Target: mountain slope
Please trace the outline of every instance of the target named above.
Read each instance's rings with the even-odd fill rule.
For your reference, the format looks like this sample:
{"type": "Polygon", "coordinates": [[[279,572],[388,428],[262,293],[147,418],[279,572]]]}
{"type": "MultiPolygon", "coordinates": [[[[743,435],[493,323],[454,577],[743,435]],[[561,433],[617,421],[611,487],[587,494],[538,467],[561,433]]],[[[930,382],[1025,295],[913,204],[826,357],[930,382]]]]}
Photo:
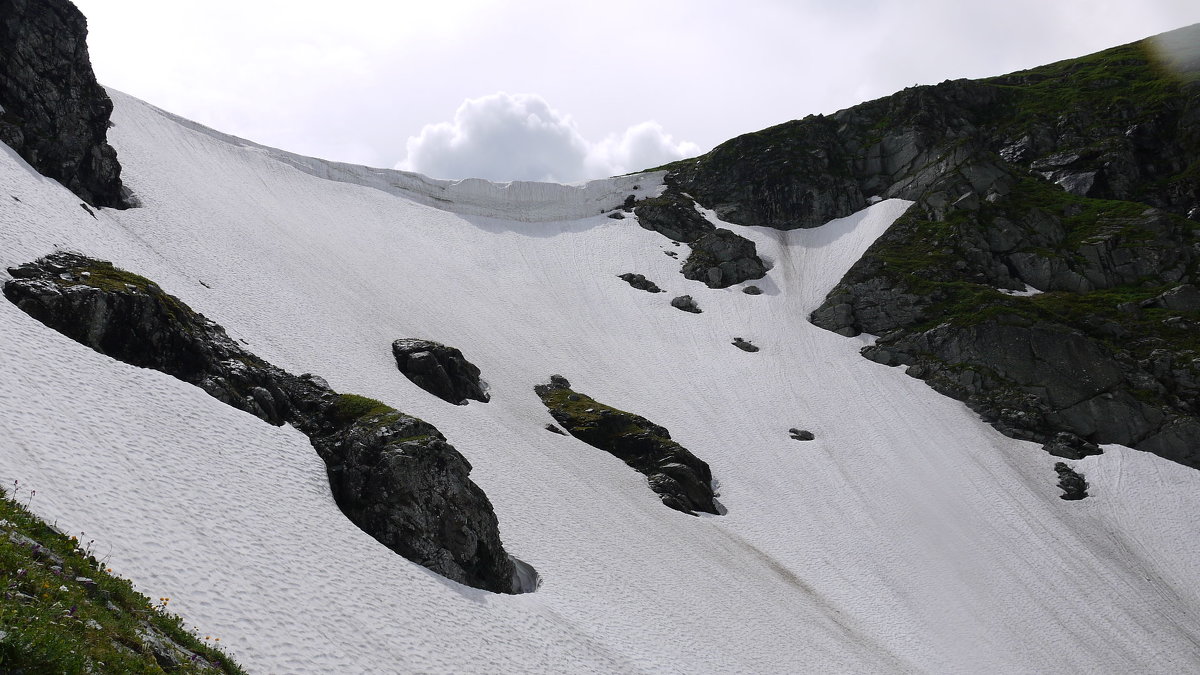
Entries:
{"type": "MultiPolygon", "coordinates": [[[[332,501],[320,462],[300,432],[267,426],[165,375],[116,363],[40,325],[8,303],[0,303],[0,381],[0,472],[40,491],[34,509],[71,530],[93,532],[115,567],[153,597],[168,595],[185,619],[215,634],[249,671],[628,672],[1176,671],[1200,668],[1195,513],[1200,474],[1118,446],[1074,464],[1087,475],[1093,497],[1071,504],[1058,499],[1052,460],[1029,443],[1002,437],[958,403],[856,353],[865,342],[815,328],[805,318],[909,203],[890,200],[815,229],[785,232],[719,223],[752,240],[771,266],[758,297],[681,278],[670,242],[653,232],[600,215],[532,223],[511,219],[521,201],[475,204],[468,215],[422,205],[422,197],[314,177],[264,152],[207,134],[116,92],[112,141],[142,208],[87,214],[72,196],[5,149],[0,171],[0,263],[8,267],[65,247],[143,274],[223,326],[260,356],[290,371],[322,373],[334,388],[368,395],[435,424],[473,465],[472,478],[493,501],[506,548],[539,569],[544,585],[534,594],[500,597],[445,581],[383,548],[344,519],[332,501]],[[531,388],[554,372],[608,404],[652,419],[711,466],[727,515],[698,518],[664,509],[640,476],[611,455],[542,428],[552,419],[531,388]],[[493,396],[487,405],[454,406],[427,394],[397,372],[389,346],[398,337],[423,337],[461,348],[480,368],[493,396]],[[643,294],[616,277],[631,270],[646,274],[668,293],[643,294]],[[662,298],[692,293],[705,313],[680,313],[662,298]],[[815,431],[816,440],[800,444],[787,436],[796,425],[815,431]],[[729,344],[735,336],[753,341],[762,351],[748,354],[729,344]]],[[[636,179],[644,195],[661,190],[654,175],[636,179]]]]}
{"type": "Polygon", "coordinates": [[[668,165],[667,184],[730,221],[785,229],[816,226],[885,197],[914,200],[915,206],[857,262],[811,317],[815,324],[845,335],[871,334],[883,337],[863,354],[886,365],[904,365],[937,390],[964,401],[1006,435],[1045,443],[1050,451],[1069,458],[1097,452],[1096,443],[1123,443],[1200,469],[1200,289],[1200,52],[1199,25],[1080,58],[986,80],[961,80],[910,89],[827,116],[811,116],[731,140],[701,158],[668,165]]]}

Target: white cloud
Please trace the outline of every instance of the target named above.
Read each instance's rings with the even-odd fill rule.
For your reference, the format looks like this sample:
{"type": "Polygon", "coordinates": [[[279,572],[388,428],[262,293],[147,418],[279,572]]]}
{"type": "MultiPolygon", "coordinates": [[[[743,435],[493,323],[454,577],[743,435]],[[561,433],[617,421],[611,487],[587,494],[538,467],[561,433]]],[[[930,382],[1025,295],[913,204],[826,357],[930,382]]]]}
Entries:
{"type": "Polygon", "coordinates": [[[510,94],[502,92],[464,101],[457,110],[452,121],[426,125],[418,135],[407,140],[407,157],[395,167],[439,178],[484,178],[497,181],[524,180],[571,182],[620,174],[651,167],[698,154],[701,149],[693,143],[675,140],[656,122],[643,122],[593,143],[582,136],[571,117],[553,108],[540,96],[533,94],[510,94]]]}

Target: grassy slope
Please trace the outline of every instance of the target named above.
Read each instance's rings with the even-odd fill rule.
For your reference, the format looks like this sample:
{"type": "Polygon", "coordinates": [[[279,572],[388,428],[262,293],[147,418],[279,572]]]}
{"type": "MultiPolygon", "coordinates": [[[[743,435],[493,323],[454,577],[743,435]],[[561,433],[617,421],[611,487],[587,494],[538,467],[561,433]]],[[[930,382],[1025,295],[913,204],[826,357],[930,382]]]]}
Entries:
{"type": "Polygon", "coordinates": [[[0,496],[0,587],[4,588],[0,605],[0,672],[45,673],[194,673],[242,673],[241,668],[215,647],[219,639],[199,638],[187,630],[179,617],[168,612],[169,598],[160,598],[156,604],[134,590],[129,582],[113,575],[91,553],[91,543],[80,541],[87,535],[69,536],[61,534],[30,513],[17,499],[27,502],[36,497],[17,485],[12,496],[0,496]],[[176,652],[178,663],[157,660],[146,636],[164,636],[190,653],[176,652]]]}

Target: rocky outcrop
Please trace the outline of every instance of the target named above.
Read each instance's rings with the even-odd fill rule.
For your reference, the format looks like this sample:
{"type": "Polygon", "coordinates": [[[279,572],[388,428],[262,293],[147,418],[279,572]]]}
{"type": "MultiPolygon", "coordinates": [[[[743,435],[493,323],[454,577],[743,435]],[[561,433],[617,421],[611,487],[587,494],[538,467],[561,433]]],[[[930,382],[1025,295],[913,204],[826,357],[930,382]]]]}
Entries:
{"type": "Polygon", "coordinates": [[[908,365],[907,374],[923,379],[939,392],[960,399],[1008,436],[1045,443],[1047,451],[1070,459],[1098,453],[1097,443],[1118,443],[1138,448],[1152,439],[1156,454],[1200,469],[1200,437],[1189,432],[1195,420],[1193,390],[1187,389],[1177,406],[1163,406],[1141,392],[1154,392],[1155,384],[1130,356],[1067,326],[1015,314],[1004,314],[970,325],[941,324],[924,331],[898,330],[862,350],[865,356],[886,365],[908,365]],[[1166,435],[1168,428],[1180,430],[1166,435]]]}
{"type": "Polygon", "coordinates": [[[642,228],[658,232],[674,241],[689,243],[692,251],[683,264],[682,272],[686,278],[703,282],[711,288],[723,288],[749,280],[762,278],[766,273],[766,267],[757,254],[756,245],[751,241],[727,229],[717,228],[696,210],[695,202],[687,196],[668,189],[662,196],[641,201],[634,211],[642,228]]]}
{"type": "Polygon", "coordinates": [[[701,309],[690,295],[684,295],[673,298],[670,302],[671,306],[682,311],[693,313],[702,313],[701,309]]]}
{"type": "Polygon", "coordinates": [[[480,378],[481,370],[464,357],[460,350],[431,341],[407,338],[393,341],[392,349],[398,368],[408,379],[422,389],[452,404],[466,405],[468,399],[483,402],[489,401],[486,384],[480,378]]]}
{"type": "Polygon", "coordinates": [[[276,425],[290,423],[307,435],[326,465],[334,500],[352,522],[397,553],[447,578],[485,590],[508,593],[532,590],[537,578],[528,566],[509,558],[500,541],[496,516],[486,496],[469,478],[470,464],[434,427],[371,399],[334,392],[321,378],[311,375],[293,376],[242,349],[220,327],[146,279],[103,262],[70,253],[57,253],[8,271],[14,277],[3,285],[4,296],[40,322],[114,359],[163,372],[196,385],[218,399],[276,425]]]}
{"type": "Polygon", "coordinates": [[[292,404],[278,385],[287,375],[238,346],[219,326],[196,313],[148,279],[80,255],[60,252],[8,270],[14,278],[3,285],[4,296],[38,321],[103,354],[132,365],[161,371],[201,388],[219,400],[278,426],[289,420],[292,404]]]}
{"type": "Polygon", "coordinates": [[[652,293],[657,293],[664,292],[654,282],[647,279],[644,275],[635,273],[624,273],[618,276],[632,287],[636,289],[652,293]]]}
{"type": "Polygon", "coordinates": [[[308,435],[327,467],[331,490],[341,510],[354,523],[395,552],[447,578],[481,589],[506,593],[534,590],[514,585],[517,571],[500,541],[497,518],[485,493],[468,478],[472,466],[433,426],[373,400],[351,395],[336,395],[311,383],[298,382],[301,397],[318,402],[311,413],[299,417],[298,427],[308,435]]]}
{"type": "Polygon", "coordinates": [[[637,203],[634,212],[641,227],[659,233],[673,241],[689,243],[697,240],[717,228],[696,210],[695,201],[675,191],[668,191],[659,197],[645,199],[637,203]]]}
{"type": "Polygon", "coordinates": [[[1079,473],[1062,462],[1057,462],[1053,467],[1058,476],[1058,486],[1063,492],[1060,498],[1067,501],[1081,500],[1089,496],[1087,491],[1089,486],[1083,475],[1079,473]]]}
{"type": "Polygon", "coordinates": [[[1059,432],[1049,441],[1043,445],[1043,450],[1054,456],[1068,459],[1077,460],[1089,456],[1102,454],[1103,452],[1097,445],[1068,432],[1059,432]]]}
{"type": "Polygon", "coordinates": [[[554,418],[569,434],[620,459],[647,477],[650,486],[667,507],[694,515],[697,511],[715,514],[719,513],[714,497],[711,472],[707,464],[671,439],[668,430],[637,415],[609,407],[570,389],[570,382],[556,374],[549,383],[536,386],[535,390],[554,418]]]}
{"type": "Polygon", "coordinates": [[[789,435],[791,439],[799,441],[810,441],[815,439],[815,435],[811,431],[798,429],[799,428],[791,428],[789,431],[789,435]]]}
{"type": "Polygon", "coordinates": [[[106,141],[112,104],[104,89],[95,81],[86,46],[87,27],[85,17],[67,0],[9,0],[0,4],[0,119],[0,138],[40,173],[58,181],[92,206],[124,208],[128,205],[120,179],[120,168],[115,151],[106,141]]]}
{"type": "Polygon", "coordinates": [[[758,256],[755,243],[724,228],[718,228],[691,243],[691,252],[681,269],[685,278],[701,281],[711,288],[725,288],[744,281],[762,278],[766,273],[766,267],[758,256]]]}
{"type": "MultiPolygon", "coordinates": [[[[667,190],[687,195],[728,222],[788,229],[819,226],[883,198],[900,197],[915,203],[857,262],[810,317],[812,323],[847,336],[868,333],[884,337],[863,353],[883,363],[900,364],[938,390],[964,400],[1004,433],[1043,443],[1048,451],[1068,457],[1089,453],[1100,443],[1124,443],[1200,468],[1200,391],[1195,384],[1200,350],[1200,204],[1200,60],[1193,54],[1166,69],[1148,41],[997,78],[916,87],[827,116],[813,116],[733,139],[704,156],[668,167],[667,190]]],[[[1200,44],[1200,25],[1165,36],[1175,44],[1200,44]]]]}

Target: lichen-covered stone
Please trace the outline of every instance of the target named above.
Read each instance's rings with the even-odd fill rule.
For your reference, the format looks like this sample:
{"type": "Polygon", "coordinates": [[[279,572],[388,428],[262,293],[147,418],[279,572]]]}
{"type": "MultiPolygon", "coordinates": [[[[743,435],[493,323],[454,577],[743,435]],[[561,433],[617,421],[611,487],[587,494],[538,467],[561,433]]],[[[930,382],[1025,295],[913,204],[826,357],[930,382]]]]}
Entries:
{"type": "Polygon", "coordinates": [[[569,434],[620,459],[647,477],[648,484],[666,506],[687,513],[702,512],[719,514],[711,484],[712,478],[708,465],[672,439],[666,429],[640,416],[610,407],[572,390],[566,378],[554,374],[549,383],[536,386],[535,390],[554,418],[569,434]]]}

